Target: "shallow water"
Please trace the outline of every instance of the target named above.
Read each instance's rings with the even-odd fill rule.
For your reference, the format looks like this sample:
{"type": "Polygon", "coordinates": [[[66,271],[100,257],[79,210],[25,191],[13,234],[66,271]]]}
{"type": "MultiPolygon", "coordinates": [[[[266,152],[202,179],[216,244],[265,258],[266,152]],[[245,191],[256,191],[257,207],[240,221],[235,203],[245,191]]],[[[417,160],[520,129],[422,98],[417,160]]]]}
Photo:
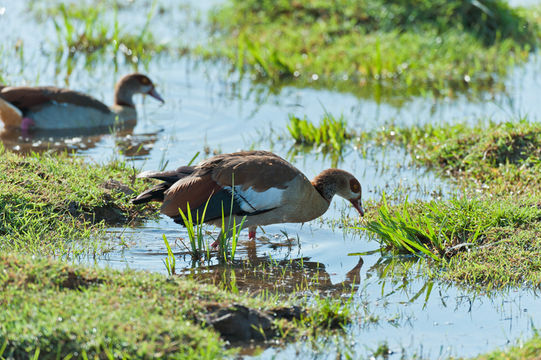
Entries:
{"type": "MultiPolygon", "coordinates": [[[[163,261],[167,253],[162,237],[166,235],[177,256],[177,273],[228,288],[258,292],[267,289],[288,292],[299,289],[301,296],[310,296],[313,291],[335,296],[353,291],[354,302],[359,308],[359,322],[350,325],[342,343],[330,342],[324,350],[303,342],[264,350],[259,356],[263,358],[335,358],[337,349],[367,356],[383,342],[387,342],[396,359],[402,354],[436,358],[450,355],[469,356],[493,349],[532,335],[532,326],[540,327],[541,315],[536,294],[521,290],[483,295],[440,283],[427,285],[411,271],[409,276],[382,274],[385,260],[377,253],[360,257],[347,254],[377,250],[378,244],[364,235],[340,228],[339,218],[355,215],[345,201],[336,199],[328,212],[320,219],[307,224],[285,224],[266,226],[253,245],[242,232],[235,264],[225,269],[212,260],[204,265],[193,263],[182,242],[187,232],[167,218],[147,222],[136,228],[111,228],[110,252],[97,261],[99,265],[117,268],[133,268],[166,273],[163,261]],[[374,322],[366,321],[365,314],[380,319],[374,322]]],[[[162,54],[139,68],[153,79],[167,103],[161,105],[151,99],[138,99],[139,121],[135,127],[112,133],[110,129],[94,134],[66,133],[1,133],[0,138],[7,148],[22,151],[71,148],[90,162],[103,162],[115,157],[125,159],[141,170],[183,166],[199,151],[198,161],[215,151],[228,152],[249,148],[270,149],[290,160],[309,177],[335,164],[331,156],[315,151],[293,155],[291,141],[277,139],[285,133],[289,113],[318,121],[325,111],[338,115],[343,114],[352,128],[361,131],[383,126],[390,122],[402,124],[455,122],[489,118],[500,121],[526,114],[533,120],[539,120],[538,91],[541,78],[538,56],[533,55],[527,64],[515,68],[505,82],[505,91],[479,95],[461,94],[454,98],[414,98],[398,102],[388,99],[359,99],[352,95],[326,90],[284,88],[277,94],[229,71],[225,64],[199,62],[187,57],[162,54]]],[[[70,75],[64,67],[65,57],[57,64],[50,50],[55,34],[50,20],[41,26],[25,9],[25,2],[10,2],[0,20],[0,27],[18,29],[5,36],[3,51],[9,54],[18,39],[22,39],[25,47],[23,64],[15,58],[2,57],[3,75],[9,82],[66,85],[92,94],[108,103],[112,99],[114,82],[122,74],[132,71],[131,64],[120,63],[118,73],[109,57],[88,66],[79,58],[70,75]]],[[[448,196],[453,190],[449,182],[422,168],[412,167],[408,156],[402,150],[367,147],[364,152],[349,146],[337,165],[355,174],[363,186],[365,199],[380,199],[382,193],[408,195],[410,199],[448,196]]],[[[151,24],[162,39],[171,42],[178,38],[205,40],[189,20],[177,21],[183,9],[175,2],[163,2],[166,8],[176,10],[157,17],[151,24]]],[[[149,4],[144,4],[119,15],[120,19],[136,19],[131,26],[144,23],[149,4]]],[[[217,1],[193,1],[191,5],[204,11],[217,1]]]]}

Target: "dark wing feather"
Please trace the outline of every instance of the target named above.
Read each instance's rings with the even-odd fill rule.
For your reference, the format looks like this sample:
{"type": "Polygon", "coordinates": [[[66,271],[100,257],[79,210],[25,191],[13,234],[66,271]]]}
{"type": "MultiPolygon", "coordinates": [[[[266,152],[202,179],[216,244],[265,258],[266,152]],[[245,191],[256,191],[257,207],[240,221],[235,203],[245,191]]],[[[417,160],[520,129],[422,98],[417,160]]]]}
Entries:
{"type": "Polygon", "coordinates": [[[67,103],[79,106],[87,107],[91,107],[108,114],[110,110],[106,105],[94,98],[81,92],[53,87],[5,87],[0,90],[0,96],[18,108],[24,113],[48,104],[53,102],[62,103],[67,103]]]}
{"type": "Polygon", "coordinates": [[[134,204],[143,204],[152,201],[164,202],[164,193],[177,181],[191,175],[194,171],[194,167],[183,166],[171,171],[157,172],[147,171],[138,175],[138,177],[147,178],[152,178],[164,181],[163,182],[143,192],[135,198],[130,201],[134,204]]]}
{"type": "Polygon", "coordinates": [[[181,179],[186,177],[190,175],[194,172],[194,166],[182,166],[174,170],[160,172],[156,171],[146,171],[137,175],[137,177],[144,178],[152,178],[156,179],[172,184],[181,179]]]}

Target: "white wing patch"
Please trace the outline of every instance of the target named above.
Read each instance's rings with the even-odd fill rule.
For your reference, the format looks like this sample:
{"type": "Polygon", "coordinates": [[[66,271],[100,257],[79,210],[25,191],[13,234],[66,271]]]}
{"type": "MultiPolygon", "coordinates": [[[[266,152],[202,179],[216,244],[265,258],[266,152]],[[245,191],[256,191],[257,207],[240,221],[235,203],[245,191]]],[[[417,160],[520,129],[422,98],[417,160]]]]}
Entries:
{"type": "MultiPolygon", "coordinates": [[[[282,205],[283,196],[286,189],[270,188],[268,190],[261,192],[256,191],[251,188],[243,189],[241,185],[239,185],[234,187],[234,196],[239,203],[243,211],[250,213],[258,211],[262,211],[278,207],[278,206],[282,205]]],[[[230,191],[231,191],[231,187],[224,187],[230,191]]]]}
{"type": "Polygon", "coordinates": [[[98,127],[111,126],[115,124],[115,118],[114,114],[108,114],[93,108],[64,103],[56,103],[56,104],[43,107],[38,111],[27,115],[35,121],[37,127],[43,129],[64,129],[79,128],[98,127]]]}

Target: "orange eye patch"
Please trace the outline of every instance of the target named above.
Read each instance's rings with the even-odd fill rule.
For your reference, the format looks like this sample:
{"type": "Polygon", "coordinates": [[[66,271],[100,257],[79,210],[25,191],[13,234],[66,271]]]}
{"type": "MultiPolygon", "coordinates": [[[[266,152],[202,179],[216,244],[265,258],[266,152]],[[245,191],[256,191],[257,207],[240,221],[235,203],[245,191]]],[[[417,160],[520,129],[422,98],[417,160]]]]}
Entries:
{"type": "Polygon", "coordinates": [[[350,188],[352,192],[356,193],[360,192],[361,187],[360,186],[359,182],[355,179],[351,179],[350,182],[350,188]]]}

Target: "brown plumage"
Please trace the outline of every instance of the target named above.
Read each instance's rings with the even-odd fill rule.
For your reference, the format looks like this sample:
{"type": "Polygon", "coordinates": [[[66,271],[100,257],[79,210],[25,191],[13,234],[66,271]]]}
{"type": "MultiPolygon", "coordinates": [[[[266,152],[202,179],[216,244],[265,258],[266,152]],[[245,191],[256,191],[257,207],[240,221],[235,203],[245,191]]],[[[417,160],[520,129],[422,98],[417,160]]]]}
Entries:
{"type": "Polygon", "coordinates": [[[334,195],[338,195],[350,201],[360,214],[364,214],[361,199],[362,191],[359,182],[348,172],[338,169],[328,169],[319,174],[311,183],[302,172],[291,164],[273,153],[264,151],[246,151],[219,155],[206,160],[193,167],[181,167],[175,171],[163,172],[145,172],[138,176],[159,179],[163,182],[141,194],[132,201],[137,204],[153,201],[163,201],[161,212],[173,218],[177,222],[182,223],[179,210],[186,212],[188,202],[194,219],[198,213],[200,218],[206,204],[205,222],[219,226],[221,222],[222,206],[227,217],[226,224],[229,219],[229,213],[236,218],[237,225],[245,215],[246,219],[243,226],[250,228],[250,237],[255,237],[255,230],[257,226],[289,222],[306,222],[321,216],[328,208],[334,195]]]}
{"type": "Polygon", "coordinates": [[[110,126],[118,123],[136,121],[136,112],[132,97],[138,93],[147,94],[163,102],[161,96],[157,93],[151,80],[143,74],[134,73],[125,76],[118,82],[115,88],[114,104],[111,108],[89,95],[77,91],[49,86],[35,87],[0,87],[0,119],[7,128],[19,127],[26,130],[30,127],[46,129],[57,129],[110,126]]]}

